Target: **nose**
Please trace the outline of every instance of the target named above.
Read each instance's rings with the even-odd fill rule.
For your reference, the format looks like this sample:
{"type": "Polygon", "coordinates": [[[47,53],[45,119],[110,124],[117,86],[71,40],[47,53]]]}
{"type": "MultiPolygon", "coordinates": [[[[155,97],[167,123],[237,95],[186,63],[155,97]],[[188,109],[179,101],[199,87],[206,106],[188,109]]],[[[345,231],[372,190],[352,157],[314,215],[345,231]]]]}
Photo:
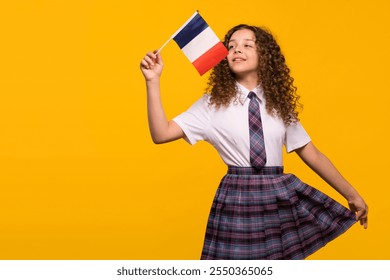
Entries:
{"type": "Polygon", "coordinates": [[[237,53],[242,53],[242,51],[236,47],[235,49],[234,47],[234,51],[235,55],[237,53]]]}

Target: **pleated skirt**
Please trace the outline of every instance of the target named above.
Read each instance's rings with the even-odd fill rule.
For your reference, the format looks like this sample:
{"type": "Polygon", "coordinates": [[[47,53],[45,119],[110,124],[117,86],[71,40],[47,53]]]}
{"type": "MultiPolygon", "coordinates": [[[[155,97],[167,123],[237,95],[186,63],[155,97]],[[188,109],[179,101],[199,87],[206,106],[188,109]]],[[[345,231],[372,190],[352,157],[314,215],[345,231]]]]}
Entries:
{"type": "Polygon", "coordinates": [[[201,259],[242,260],[266,259],[270,260],[285,259],[304,259],[343,233],[356,222],[355,214],[322,192],[304,183],[293,174],[283,174],[283,167],[265,167],[260,171],[250,167],[235,167],[229,166],[228,172],[223,178],[218,188],[211,208],[207,226],[201,259]]]}

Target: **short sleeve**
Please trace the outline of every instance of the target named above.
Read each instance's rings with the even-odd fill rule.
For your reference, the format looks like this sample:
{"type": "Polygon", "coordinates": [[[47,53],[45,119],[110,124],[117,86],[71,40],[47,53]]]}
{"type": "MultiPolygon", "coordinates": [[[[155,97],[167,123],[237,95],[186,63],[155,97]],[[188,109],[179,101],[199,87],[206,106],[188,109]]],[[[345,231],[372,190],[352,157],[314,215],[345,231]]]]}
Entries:
{"type": "Polygon", "coordinates": [[[208,104],[208,99],[209,95],[205,94],[200,99],[191,106],[188,110],[173,118],[173,121],[178,124],[183,131],[185,135],[185,140],[192,145],[199,141],[204,140],[206,136],[205,132],[209,124],[209,114],[210,110],[208,104]]]}
{"type": "Polygon", "coordinates": [[[285,141],[286,151],[289,153],[308,144],[311,140],[310,136],[307,133],[303,127],[300,122],[296,122],[287,126],[286,130],[286,134],[285,141]]]}

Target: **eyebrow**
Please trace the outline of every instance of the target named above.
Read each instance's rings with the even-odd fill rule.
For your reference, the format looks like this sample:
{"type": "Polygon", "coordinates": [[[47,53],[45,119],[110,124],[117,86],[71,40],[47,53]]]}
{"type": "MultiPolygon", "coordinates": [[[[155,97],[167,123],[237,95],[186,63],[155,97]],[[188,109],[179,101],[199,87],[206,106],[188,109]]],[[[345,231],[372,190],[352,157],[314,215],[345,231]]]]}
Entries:
{"type": "MultiPolygon", "coordinates": [[[[243,39],[245,41],[249,41],[254,42],[257,40],[251,39],[243,39]]],[[[231,42],[238,41],[235,39],[231,39],[230,38],[229,43],[231,42]]]]}

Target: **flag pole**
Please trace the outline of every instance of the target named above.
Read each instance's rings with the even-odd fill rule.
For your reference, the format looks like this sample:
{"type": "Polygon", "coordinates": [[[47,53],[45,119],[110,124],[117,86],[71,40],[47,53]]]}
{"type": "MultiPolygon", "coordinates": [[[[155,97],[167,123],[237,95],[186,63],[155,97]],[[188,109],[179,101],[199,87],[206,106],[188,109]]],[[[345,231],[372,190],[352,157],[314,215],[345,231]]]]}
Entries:
{"type": "Polygon", "coordinates": [[[161,51],[172,39],[172,37],[170,37],[158,50],[155,54],[157,55],[157,54],[161,52],[161,51]]]}
{"type": "Polygon", "coordinates": [[[189,22],[199,13],[199,10],[196,10],[196,11],[182,26],[167,40],[158,50],[155,54],[157,55],[157,54],[161,52],[161,51],[169,42],[170,40],[171,42],[172,38],[176,36],[187,24],[189,22]]]}

